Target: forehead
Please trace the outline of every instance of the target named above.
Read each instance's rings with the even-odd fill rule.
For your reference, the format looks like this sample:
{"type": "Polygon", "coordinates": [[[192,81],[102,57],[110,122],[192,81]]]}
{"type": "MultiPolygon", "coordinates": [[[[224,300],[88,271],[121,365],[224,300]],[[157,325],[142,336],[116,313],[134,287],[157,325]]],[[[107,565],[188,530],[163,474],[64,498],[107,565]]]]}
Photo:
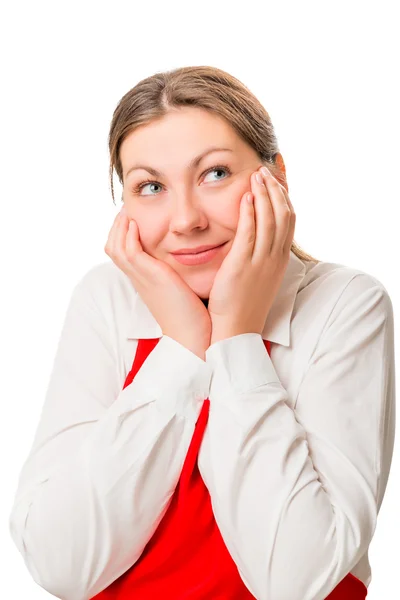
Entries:
{"type": "Polygon", "coordinates": [[[164,154],[166,150],[171,151],[171,147],[178,145],[183,145],[191,150],[195,147],[200,150],[208,145],[226,145],[237,144],[240,139],[235,130],[227,121],[218,115],[202,109],[185,108],[174,111],[150,123],[142,125],[128,134],[121,145],[120,151],[121,159],[129,155],[143,156],[148,151],[155,152],[159,148],[164,154]]]}
{"type": "Polygon", "coordinates": [[[121,145],[120,154],[125,178],[134,164],[153,165],[154,169],[166,167],[166,163],[189,166],[200,154],[211,147],[229,148],[233,156],[253,149],[240,137],[232,126],[224,118],[205,110],[191,107],[174,111],[157,120],[145,125],[140,126],[132,132],[128,134],[121,145]]]}

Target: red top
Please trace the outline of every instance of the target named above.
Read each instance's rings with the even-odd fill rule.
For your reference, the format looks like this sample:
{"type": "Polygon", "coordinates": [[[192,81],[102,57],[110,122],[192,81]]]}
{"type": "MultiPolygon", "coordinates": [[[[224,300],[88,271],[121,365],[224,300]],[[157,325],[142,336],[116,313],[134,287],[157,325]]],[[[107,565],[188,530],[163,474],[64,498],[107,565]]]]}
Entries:
{"type": "MultiPolygon", "coordinates": [[[[165,600],[248,600],[255,598],[241,579],[237,568],[226,547],[213,515],[210,496],[200,474],[197,464],[197,456],[208,419],[210,401],[207,397],[203,403],[178,483],[169,506],[161,522],[136,563],[104,590],[92,598],[98,600],[154,600],[159,597],[165,600]]],[[[368,588],[350,572],[328,596],[325,600],[365,600],[368,588]]],[[[131,383],[144,361],[157,344],[160,338],[153,339],[140,339],[133,364],[124,384],[124,388],[131,383]]],[[[270,341],[263,340],[267,350],[270,355],[270,341]]]]}

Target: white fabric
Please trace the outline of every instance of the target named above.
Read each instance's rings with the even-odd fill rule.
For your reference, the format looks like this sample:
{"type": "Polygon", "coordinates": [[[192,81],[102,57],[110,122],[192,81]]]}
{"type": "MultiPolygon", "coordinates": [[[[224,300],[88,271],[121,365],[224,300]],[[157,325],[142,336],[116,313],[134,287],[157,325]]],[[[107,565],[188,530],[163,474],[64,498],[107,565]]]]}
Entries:
{"type": "Polygon", "coordinates": [[[335,263],[302,262],[293,253],[261,336],[252,332],[217,341],[206,352],[206,362],[163,333],[125,274],[110,261],[96,265],[86,273],[73,290],[62,330],[42,411],[32,448],[23,466],[10,518],[10,533],[36,583],[62,600],[87,600],[112,583],[136,562],[166,511],[180,475],[203,399],[210,397],[210,416],[199,454],[199,470],[210,493],[217,525],[246,585],[258,600],[323,600],[350,571],[368,586],[371,580],[368,552],[388,479],[395,436],[394,324],[392,303],[383,283],[365,272],[335,263]],[[140,338],[161,338],[131,384],[122,390],[140,338]],[[272,341],[270,358],[262,339],[272,341]]]}

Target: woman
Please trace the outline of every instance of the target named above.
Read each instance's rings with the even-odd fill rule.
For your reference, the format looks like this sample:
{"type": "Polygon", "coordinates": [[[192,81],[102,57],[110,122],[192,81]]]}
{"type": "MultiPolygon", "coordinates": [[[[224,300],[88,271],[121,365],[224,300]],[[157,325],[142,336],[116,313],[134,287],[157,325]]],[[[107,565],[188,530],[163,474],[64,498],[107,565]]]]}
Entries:
{"type": "Polygon", "coordinates": [[[111,229],[104,251],[112,260],[91,268],[73,289],[33,447],[22,469],[10,521],[11,533],[36,583],[63,600],[132,598],[302,600],[358,600],[366,597],[371,577],[368,552],[388,479],[394,442],[395,404],[393,318],[391,299],[382,283],[367,273],[340,264],[317,261],[294,243],[295,213],[289,196],[284,164],[268,113],[247,88],[235,78],[217,68],[187,67],[150,76],[124,95],[114,113],[109,136],[111,193],[114,168],[123,187],[123,207],[111,229]],[[202,245],[215,248],[200,253],[202,245]]]}

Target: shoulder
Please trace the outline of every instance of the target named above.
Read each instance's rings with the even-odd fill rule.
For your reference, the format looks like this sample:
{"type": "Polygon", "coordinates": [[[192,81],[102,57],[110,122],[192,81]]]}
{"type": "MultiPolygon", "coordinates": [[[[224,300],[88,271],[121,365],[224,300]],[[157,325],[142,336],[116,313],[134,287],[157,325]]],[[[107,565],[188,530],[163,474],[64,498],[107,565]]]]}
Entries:
{"type": "Polygon", "coordinates": [[[376,277],[369,273],[357,268],[338,263],[323,261],[317,262],[305,262],[306,268],[304,278],[300,287],[299,291],[311,287],[322,290],[337,298],[350,286],[350,291],[360,291],[372,288],[379,288],[381,291],[389,296],[388,291],[382,282],[376,277]]]}
{"type": "Polygon", "coordinates": [[[327,310],[326,314],[330,320],[346,307],[355,311],[367,311],[372,309],[374,305],[379,305],[379,309],[387,316],[392,314],[393,308],[389,292],[381,280],[370,273],[357,268],[339,263],[321,261],[317,263],[306,263],[306,272],[299,290],[304,297],[305,301],[312,300],[313,305],[327,310]]]}
{"type": "Polygon", "coordinates": [[[81,289],[83,293],[91,294],[98,298],[109,294],[131,296],[136,294],[133,284],[123,271],[116,266],[114,262],[110,261],[104,261],[94,265],[83,274],[77,282],[76,287],[81,289]]]}
{"type": "Polygon", "coordinates": [[[131,281],[122,270],[117,267],[113,261],[109,260],[96,264],[89,269],[78,279],[73,292],[77,293],[82,300],[88,302],[94,307],[101,312],[103,316],[110,325],[118,320],[123,328],[128,317],[135,297],[137,293],[131,281]]]}

